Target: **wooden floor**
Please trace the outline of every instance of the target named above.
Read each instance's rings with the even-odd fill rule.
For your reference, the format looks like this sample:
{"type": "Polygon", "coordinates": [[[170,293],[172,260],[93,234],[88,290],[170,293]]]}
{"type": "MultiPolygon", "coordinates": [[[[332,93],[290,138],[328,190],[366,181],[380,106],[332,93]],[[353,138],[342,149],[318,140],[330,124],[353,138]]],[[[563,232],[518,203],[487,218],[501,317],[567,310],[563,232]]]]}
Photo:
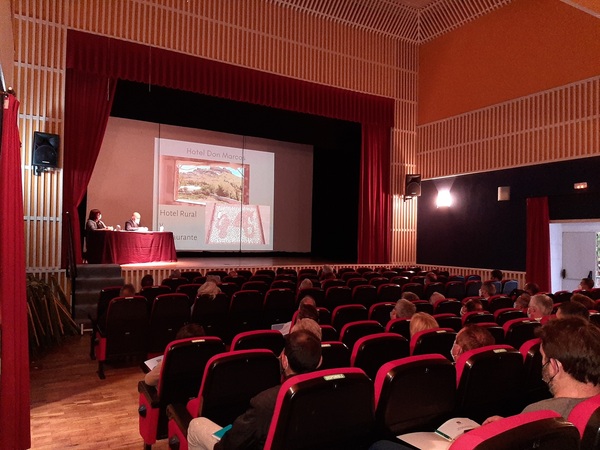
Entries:
{"type": "MultiPolygon", "coordinates": [[[[31,429],[32,449],[46,449],[51,450],[72,448],[89,449],[143,449],[143,443],[138,430],[138,403],[137,384],[143,377],[143,373],[138,364],[130,364],[119,367],[106,366],[106,380],[100,380],[96,373],[97,363],[89,358],[89,334],[68,337],[63,345],[31,364],[31,429]]],[[[153,450],[168,450],[167,440],[163,440],[154,445],[153,450]]]]}

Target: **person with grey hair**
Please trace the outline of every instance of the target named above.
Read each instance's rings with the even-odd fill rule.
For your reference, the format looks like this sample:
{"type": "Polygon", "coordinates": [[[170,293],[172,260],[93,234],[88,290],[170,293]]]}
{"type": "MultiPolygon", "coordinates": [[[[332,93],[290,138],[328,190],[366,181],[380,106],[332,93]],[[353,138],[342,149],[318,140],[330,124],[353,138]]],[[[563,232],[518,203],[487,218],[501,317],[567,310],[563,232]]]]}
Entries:
{"type": "Polygon", "coordinates": [[[390,320],[399,319],[410,319],[416,312],[416,306],[410,301],[406,299],[399,299],[396,303],[394,307],[390,312],[390,320]]]}
{"type": "Polygon", "coordinates": [[[544,294],[537,294],[532,296],[530,300],[529,305],[527,312],[529,318],[533,320],[541,321],[542,318],[551,314],[553,307],[553,303],[552,299],[548,296],[544,294]]]}

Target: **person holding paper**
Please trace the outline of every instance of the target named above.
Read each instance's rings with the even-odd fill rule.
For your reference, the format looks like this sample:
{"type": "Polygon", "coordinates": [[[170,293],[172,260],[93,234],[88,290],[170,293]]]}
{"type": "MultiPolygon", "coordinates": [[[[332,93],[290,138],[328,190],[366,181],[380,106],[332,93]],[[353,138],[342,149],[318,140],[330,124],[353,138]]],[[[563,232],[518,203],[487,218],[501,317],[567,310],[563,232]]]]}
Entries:
{"type": "MultiPolygon", "coordinates": [[[[262,392],[250,400],[250,406],[247,411],[234,421],[230,430],[225,433],[220,440],[213,434],[219,432],[222,427],[203,417],[193,419],[190,423],[187,437],[189,450],[259,450],[263,449],[273,414],[280,384],[262,392]]],[[[284,378],[314,371],[321,364],[321,341],[313,334],[305,330],[293,331],[287,336],[284,349],[279,357],[284,378]]]]}

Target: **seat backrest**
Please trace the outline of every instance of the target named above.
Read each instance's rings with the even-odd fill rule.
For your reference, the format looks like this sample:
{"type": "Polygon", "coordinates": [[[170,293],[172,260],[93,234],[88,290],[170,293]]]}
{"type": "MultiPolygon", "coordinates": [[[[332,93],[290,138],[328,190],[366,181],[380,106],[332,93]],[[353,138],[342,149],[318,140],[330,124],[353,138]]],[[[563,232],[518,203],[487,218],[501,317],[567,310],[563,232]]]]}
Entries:
{"type": "Polygon", "coordinates": [[[202,285],[198,283],[188,283],[180,285],[176,288],[176,293],[180,293],[185,294],[188,298],[189,306],[191,307],[196,299],[198,290],[202,285]]]}
{"type": "Polygon", "coordinates": [[[140,291],[140,295],[144,296],[147,300],[149,306],[151,306],[154,300],[158,295],[170,293],[172,292],[170,287],[162,285],[156,286],[149,286],[145,287],[140,291]]]}
{"type": "Polygon", "coordinates": [[[321,288],[317,287],[310,288],[306,288],[299,290],[296,299],[296,305],[298,305],[301,300],[306,296],[311,296],[316,302],[317,306],[325,306],[324,303],[325,293],[321,288]]]}
{"type": "Polygon", "coordinates": [[[340,341],[323,341],[321,345],[322,355],[322,362],[319,368],[322,369],[329,369],[346,367],[350,367],[350,363],[351,353],[347,346],[340,341]]]}
{"type": "Polygon", "coordinates": [[[339,306],[351,304],[352,291],[349,287],[345,286],[332,286],[325,291],[324,306],[328,308],[333,313],[334,309],[339,306]]]}
{"type": "Polygon", "coordinates": [[[263,297],[264,297],[270,286],[270,285],[271,284],[264,281],[260,281],[257,280],[253,281],[248,281],[243,284],[241,288],[241,290],[255,290],[260,292],[263,297]]]}
{"type": "Polygon", "coordinates": [[[163,353],[168,343],[174,340],[179,329],[190,321],[190,312],[189,297],[183,293],[173,293],[169,294],[161,294],[154,299],[151,311],[149,325],[149,344],[148,351],[151,353],[163,353]]]}
{"type": "Polygon", "coordinates": [[[359,338],[377,333],[381,333],[385,331],[383,327],[379,322],[371,320],[358,320],[360,321],[350,322],[343,326],[340,332],[339,340],[346,344],[352,352],[354,345],[359,338]]]}
{"type": "Polygon", "coordinates": [[[516,319],[510,320],[504,323],[503,327],[505,334],[505,343],[514,347],[515,348],[520,348],[523,343],[531,339],[535,338],[535,329],[541,326],[541,323],[535,320],[526,319],[516,319]]]}
{"type": "Polygon", "coordinates": [[[219,289],[229,297],[231,298],[235,292],[239,291],[241,289],[239,285],[237,283],[233,282],[220,282],[222,283],[218,283],[218,285],[219,289]]]}
{"type": "Polygon", "coordinates": [[[513,307],[505,308],[498,309],[494,311],[494,320],[498,325],[503,326],[507,321],[519,318],[527,318],[527,314],[521,310],[513,307]]]}
{"type": "Polygon", "coordinates": [[[281,332],[274,330],[255,330],[238,333],[232,340],[231,347],[231,351],[240,350],[265,349],[272,351],[274,355],[279,356],[285,345],[285,339],[281,332]]]}
{"type": "Polygon", "coordinates": [[[291,321],[295,310],[295,293],[289,289],[270,289],[265,296],[263,304],[263,322],[265,327],[269,327],[273,324],[279,324],[291,321]]]}
{"type": "Polygon", "coordinates": [[[215,355],[207,362],[197,399],[199,400],[188,403],[188,408],[193,417],[202,416],[220,424],[230,424],[247,409],[251,398],[265,390],[278,385],[281,379],[279,360],[273,353],[267,350],[255,350],[232,351],[215,355]]]}
{"type": "Polygon", "coordinates": [[[394,302],[398,301],[401,297],[402,293],[402,289],[400,285],[393,283],[387,282],[379,285],[377,289],[377,302],[394,302]]]}
{"type": "Polygon", "coordinates": [[[435,303],[434,308],[434,313],[437,314],[447,313],[451,313],[459,317],[463,305],[460,301],[456,300],[451,300],[447,299],[445,300],[441,300],[435,303]]]}
{"type": "Polygon", "coordinates": [[[451,414],[454,408],[456,390],[455,385],[456,373],[453,364],[441,355],[418,355],[391,361],[383,364],[378,371],[374,381],[375,390],[376,418],[378,432],[385,436],[395,436],[418,429],[426,429],[443,423],[451,414]]]}
{"type": "Polygon", "coordinates": [[[324,280],[321,284],[322,289],[326,292],[329,287],[338,286],[346,286],[346,284],[345,280],[339,279],[326,279],[328,280],[324,280]]]}
{"type": "Polygon", "coordinates": [[[479,296],[479,291],[482,285],[482,284],[481,280],[468,280],[465,284],[465,297],[475,296],[479,296]]]}
{"type": "Polygon", "coordinates": [[[409,343],[407,339],[395,333],[388,333],[382,332],[361,337],[354,344],[351,356],[351,366],[361,368],[371,380],[374,380],[378,370],[384,363],[409,356],[409,343]]]}
{"type": "Polygon", "coordinates": [[[214,336],[225,337],[226,324],[229,310],[230,300],[228,296],[220,292],[213,298],[207,295],[202,295],[197,297],[193,306],[191,319],[193,323],[197,323],[203,326],[207,335],[214,336]]]}
{"type": "Polygon", "coordinates": [[[264,447],[265,450],[292,450],[349,449],[368,448],[374,425],[373,384],[361,369],[353,368],[324,370],[292,377],[284,382],[277,397],[274,413],[264,447]]]}
{"type": "Polygon", "coordinates": [[[453,280],[455,281],[448,281],[446,284],[446,296],[450,298],[455,298],[460,301],[466,296],[466,291],[465,282],[463,281],[453,280]]]}
{"type": "Polygon", "coordinates": [[[430,298],[433,293],[440,293],[444,295],[446,295],[445,284],[444,284],[440,282],[432,282],[434,283],[429,283],[425,286],[424,293],[424,298],[428,299],[429,298],[430,298]]]}
{"type": "Polygon", "coordinates": [[[148,322],[148,311],[145,298],[141,296],[136,296],[132,297],[117,297],[112,299],[109,304],[107,311],[106,323],[104,335],[106,338],[106,360],[112,357],[135,356],[145,355],[147,350],[148,322]]]}
{"type": "Polygon", "coordinates": [[[331,320],[333,327],[340,331],[345,324],[361,320],[368,320],[368,311],[364,305],[356,304],[347,304],[339,306],[332,310],[332,318],[331,320]]]}
{"type": "Polygon", "coordinates": [[[581,437],[581,450],[590,450],[600,448],[600,395],[596,395],[580,403],[574,407],[568,417],[568,421],[574,424],[577,428],[581,437]]]}
{"type": "Polygon", "coordinates": [[[523,363],[521,354],[513,348],[507,345],[492,345],[465,352],[459,356],[456,363],[457,385],[457,393],[456,416],[461,417],[468,417],[480,423],[488,417],[497,414],[504,416],[518,413],[523,407],[519,400],[522,394],[522,378],[523,363]]]}
{"type": "Polygon", "coordinates": [[[411,292],[417,295],[420,299],[424,298],[424,288],[423,284],[417,283],[411,281],[411,282],[407,283],[402,286],[402,293],[407,292],[411,292]]]}
{"type": "Polygon", "coordinates": [[[369,320],[374,320],[378,321],[384,328],[391,319],[390,314],[395,306],[395,302],[379,302],[381,303],[376,303],[370,306],[368,316],[369,320]]]}
{"type": "Polygon", "coordinates": [[[96,317],[97,319],[106,314],[107,309],[109,304],[112,299],[120,296],[120,291],[123,286],[109,286],[101,289],[98,300],[96,317]]]}
{"type": "Polygon", "coordinates": [[[171,292],[176,292],[177,287],[181,285],[189,283],[188,279],[183,277],[176,277],[174,278],[170,277],[162,280],[161,285],[170,287],[171,292]]]}
{"type": "Polygon", "coordinates": [[[182,271],[181,273],[181,277],[186,278],[188,281],[188,283],[193,283],[193,280],[198,277],[202,276],[201,272],[197,271],[182,271]]]}
{"type": "Polygon", "coordinates": [[[188,338],[171,342],[165,350],[157,392],[163,409],[170,403],[185,403],[191,398],[197,395],[207,362],[214,355],[225,352],[225,346],[219,337],[204,337],[188,338]]]}
{"type": "Polygon", "coordinates": [[[229,275],[221,279],[221,282],[226,283],[235,283],[240,289],[244,282],[248,281],[248,279],[238,274],[239,275],[233,276],[229,275]]]}
{"type": "Polygon", "coordinates": [[[551,398],[551,394],[546,383],[542,380],[542,356],[540,350],[540,345],[541,341],[538,337],[525,342],[519,349],[523,359],[523,372],[522,381],[524,392],[524,406],[545,399],[551,398]]]}
{"type": "Polygon", "coordinates": [[[472,312],[467,312],[462,316],[462,320],[463,326],[465,325],[472,324],[480,322],[493,322],[494,320],[493,314],[486,311],[470,311],[472,312]]]}
{"type": "Polygon", "coordinates": [[[474,429],[458,437],[450,446],[448,450],[484,450],[507,449],[530,449],[549,450],[568,449],[575,450],[579,448],[579,434],[576,427],[559,416],[556,412],[547,410],[524,413],[504,418],[474,429]]]}
{"type": "Polygon", "coordinates": [[[486,328],[494,338],[495,344],[504,344],[504,332],[503,328],[498,325],[497,323],[493,322],[479,322],[474,325],[486,328]]]}
{"type": "Polygon", "coordinates": [[[262,318],[263,294],[257,290],[240,290],[233,295],[231,299],[227,324],[228,330],[232,337],[243,331],[259,330],[262,326],[262,318]]]}
{"type": "Polygon", "coordinates": [[[271,285],[271,289],[287,289],[291,290],[295,292],[297,286],[296,282],[289,280],[275,280],[271,285]]]}
{"type": "Polygon", "coordinates": [[[373,304],[377,302],[377,287],[368,284],[362,285],[363,284],[352,287],[352,300],[351,300],[353,304],[359,304],[363,305],[368,308],[373,304]]]}
{"type": "Polygon", "coordinates": [[[339,334],[337,330],[330,325],[325,324],[321,324],[323,325],[320,325],[322,334],[322,341],[337,341],[339,338],[339,334]]]}
{"type": "Polygon", "coordinates": [[[411,338],[410,343],[410,347],[411,355],[436,354],[441,354],[449,360],[452,361],[451,350],[457,334],[452,328],[435,328],[415,333],[411,338]]]}
{"type": "Polygon", "coordinates": [[[417,300],[411,302],[415,305],[417,313],[418,312],[424,312],[428,314],[433,315],[434,311],[433,310],[433,306],[429,301],[425,300],[417,300]]]}
{"type": "Polygon", "coordinates": [[[401,318],[399,319],[394,319],[389,321],[386,326],[386,332],[390,332],[400,334],[408,340],[411,338],[410,333],[410,320],[401,318]]]}
{"type": "Polygon", "coordinates": [[[513,299],[505,295],[499,294],[501,295],[495,295],[489,298],[488,303],[488,310],[492,313],[500,309],[513,307],[514,303],[513,299]]]}
{"type": "Polygon", "coordinates": [[[514,280],[504,280],[502,283],[502,289],[501,293],[505,295],[510,295],[510,293],[514,290],[518,288],[518,281],[514,280]]]}
{"type": "Polygon", "coordinates": [[[462,322],[460,317],[449,313],[445,313],[443,314],[434,314],[433,316],[438,324],[439,328],[450,328],[457,332],[462,328],[462,322]]]}

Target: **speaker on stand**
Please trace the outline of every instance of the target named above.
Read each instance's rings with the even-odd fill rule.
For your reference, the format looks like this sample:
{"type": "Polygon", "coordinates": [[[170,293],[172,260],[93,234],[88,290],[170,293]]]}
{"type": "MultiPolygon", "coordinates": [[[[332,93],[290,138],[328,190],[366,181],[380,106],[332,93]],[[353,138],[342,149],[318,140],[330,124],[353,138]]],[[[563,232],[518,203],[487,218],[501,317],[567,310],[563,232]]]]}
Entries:
{"type": "Polygon", "coordinates": [[[38,176],[43,172],[49,169],[53,169],[58,167],[59,142],[59,135],[40,132],[34,132],[32,154],[32,165],[34,168],[34,174],[38,176]]]}

